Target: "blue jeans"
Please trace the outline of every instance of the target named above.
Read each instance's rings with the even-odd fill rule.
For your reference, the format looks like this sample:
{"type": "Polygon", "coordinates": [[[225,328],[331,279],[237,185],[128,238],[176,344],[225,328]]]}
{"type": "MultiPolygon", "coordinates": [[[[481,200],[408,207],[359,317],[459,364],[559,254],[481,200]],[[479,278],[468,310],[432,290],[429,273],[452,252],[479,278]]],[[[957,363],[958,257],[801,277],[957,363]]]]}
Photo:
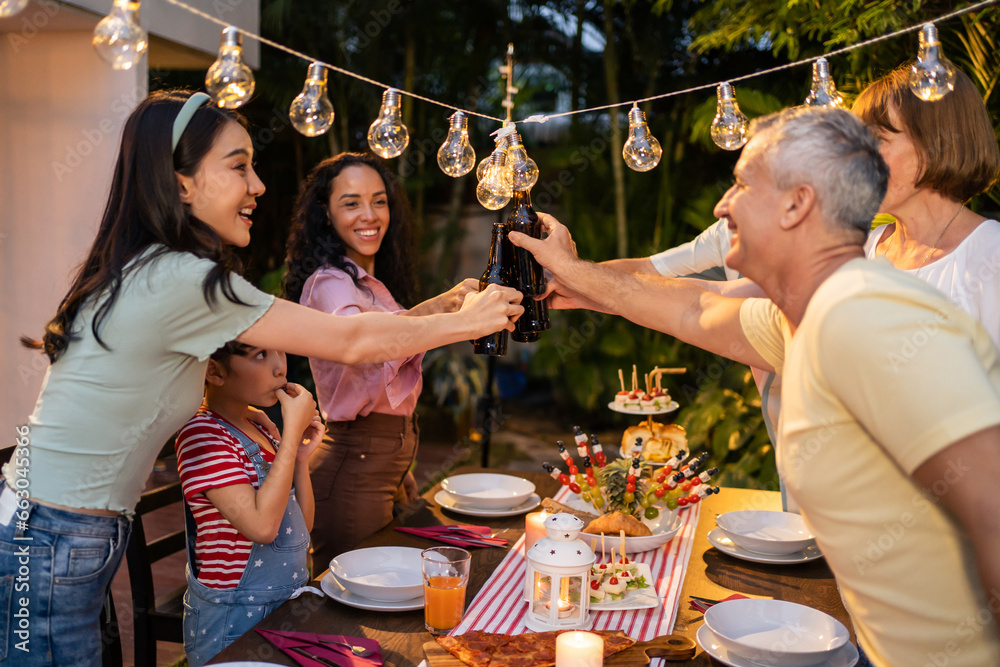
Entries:
{"type": "MultiPolygon", "coordinates": [[[[55,665],[62,667],[92,666],[101,664],[102,640],[99,627],[100,614],[113,578],[121,561],[132,525],[128,516],[97,516],[52,508],[29,501],[21,505],[5,526],[0,521],[0,665],[24,667],[55,665]]],[[[4,495],[13,493],[8,486],[2,485],[4,495]]]]}

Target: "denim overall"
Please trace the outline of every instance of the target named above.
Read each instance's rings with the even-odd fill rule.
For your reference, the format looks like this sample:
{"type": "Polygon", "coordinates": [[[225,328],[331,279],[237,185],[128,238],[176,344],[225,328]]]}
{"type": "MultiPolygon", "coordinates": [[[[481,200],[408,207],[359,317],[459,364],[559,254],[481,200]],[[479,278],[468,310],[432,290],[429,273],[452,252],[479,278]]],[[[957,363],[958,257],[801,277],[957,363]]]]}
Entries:
{"type": "MultiPolygon", "coordinates": [[[[188,589],[184,597],[184,647],[191,667],[202,665],[251,628],[283,602],[298,588],[308,583],[307,558],[309,534],[293,488],[276,539],[270,544],[254,543],[244,573],[236,589],[212,589],[199,582],[191,569],[195,562],[195,542],[196,530],[193,517],[185,503],[188,551],[187,581],[188,589]]],[[[220,421],[242,444],[248,457],[254,465],[260,484],[264,482],[270,466],[262,458],[259,445],[237,429],[220,421]]]]}

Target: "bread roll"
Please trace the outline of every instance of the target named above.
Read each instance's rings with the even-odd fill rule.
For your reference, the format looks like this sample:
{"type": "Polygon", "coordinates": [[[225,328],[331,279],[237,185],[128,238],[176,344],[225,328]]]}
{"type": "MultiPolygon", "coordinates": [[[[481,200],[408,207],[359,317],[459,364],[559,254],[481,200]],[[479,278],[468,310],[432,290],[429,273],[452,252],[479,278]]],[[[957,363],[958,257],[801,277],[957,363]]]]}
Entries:
{"type": "Polygon", "coordinates": [[[651,530],[644,524],[633,516],[618,511],[595,518],[582,532],[591,534],[601,534],[617,536],[623,531],[627,537],[639,537],[652,535],[651,530]]]}

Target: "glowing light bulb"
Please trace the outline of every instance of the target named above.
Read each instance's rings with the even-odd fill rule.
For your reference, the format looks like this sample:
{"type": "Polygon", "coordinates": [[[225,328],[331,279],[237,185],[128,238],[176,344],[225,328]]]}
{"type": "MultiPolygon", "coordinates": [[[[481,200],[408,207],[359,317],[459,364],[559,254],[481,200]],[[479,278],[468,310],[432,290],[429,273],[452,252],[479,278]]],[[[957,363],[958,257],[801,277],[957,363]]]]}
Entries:
{"type": "Polygon", "coordinates": [[[936,28],[931,22],[922,26],[919,37],[918,62],[911,67],[909,78],[909,86],[912,92],[920,99],[926,101],[938,101],[954,89],[955,70],[953,64],[943,55],[936,28]]]}
{"type": "MultiPolygon", "coordinates": [[[[492,158],[492,153],[486,156],[483,160],[479,162],[476,172],[477,180],[482,181],[491,162],[492,158]]],[[[498,150],[505,153],[507,145],[505,137],[500,137],[497,140],[494,152],[498,150]]]]}
{"type": "Polygon", "coordinates": [[[527,154],[522,142],[520,134],[516,132],[511,132],[508,137],[508,142],[506,166],[510,170],[513,189],[521,191],[530,190],[537,182],[539,175],[537,164],[527,154]]]}
{"type": "Polygon", "coordinates": [[[409,139],[408,130],[402,122],[400,107],[400,96],[398,91],[394,89],[389,89],[384,92],[379,115],[369,128],[367,137],[370,148],[377,154],[384,158],[393,158],[399,156],[407,146],[409,139]]]}
{"type": "Polygon", "coordinates": [[[309,66],[307,77],[302,92],[294,98],[290,106],[289,113],[290,120],[295,129],[306,136],[313,137],[321,135],[329,130],[334,119],[334,108],[327,95],[327,70],[321,63],[315,62],[309,66]]]}
{"type": "Polygon", "coordinates": [[[716,145],[726,150],[736,150],[742,147],[747,141],[746,133],[748,126],[748,119],[740,110],[732,86],[728,83],[721,83],[718,88],[717,95],[718,99],[717,108],[717,113],[711,125],[711,137],[716,145]]]}
{"type": "Polygon", "coordinates": [[[0,0],[0,18],[6,18],[11,17],[22,11],[26,7],[30,0],[0,0]]]}
{"type": "Polygon", "coordinates": [[[205,82],[206,90],[219,107],[230,109],[237,108],[248,102],[254,91],[255,82],[252,70],[242,61],[242,36],[234,26],[228,26],[222,30],[221,44],[217,59],[207,72],[205,82]]]}
{"type": "Polygon", "coordinates": [[[140,27],[138,13],[140,2],[133,0],[115,0],[110,14],[99,22],[93,32],[92,43],[99,55],[116,70],[128,70],[136,64],[146,52],[148,45],[147,32],[140,27]]]}
{"type": "Polygon", "coordinates": [[[820,58],[813,63],[812,81],[810,91],[805,101],[806,106],[833,108],[844,108],[843,99],[837,90],[834,82],[830,74],[828,62],[825,58],[820,58]]]}
{"type": "Polygon", "coordinates": [[[491,155],[490,162],[483,179],[479,183],[477,187],[477,198],[484,207],[490,210],[499,210],[508,204],[513,194],[513,188],[510,171],[506,166],[506,152],[498,149],[491,155]]]}
{"type": "Polygon", "coordinates": [[[437,153],[437,158],[439,166],[444,173],[452,177],[460,177],[470,172],[476,164],[475,159],[475,152],[470,142],[468,132],[468,118],[460,110],[451,115],[449,134],[437,153]]]}
{"type": "Polygon", "coordinates": [[[661,158],[662,150],[659,142],[651,133],[645,120],[644,114],[635,103],[629,113],[629,134],[623,148],[622,154],[626,163],[631,169],[641,172],[648,171],[656,167],[661,158]]]}

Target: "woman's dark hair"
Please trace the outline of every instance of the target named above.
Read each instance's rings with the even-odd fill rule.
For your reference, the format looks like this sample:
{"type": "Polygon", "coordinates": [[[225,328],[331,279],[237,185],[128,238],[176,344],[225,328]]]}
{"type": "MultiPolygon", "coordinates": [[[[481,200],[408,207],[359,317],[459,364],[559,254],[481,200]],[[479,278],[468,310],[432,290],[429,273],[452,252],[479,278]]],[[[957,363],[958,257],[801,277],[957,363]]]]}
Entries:
{"type": "MultiPolygon", "coordinates": [[[[213,303],[219,286],[228,300],[241,304],[231,285],[231,273],[240,269],[239,262],[211,227],[191,215],[181,200],[175,172],[192,177],[223,128],[230,122],[237,122],[246,129],[246,120],[238,113],[220,108],[210,102],[196,110],[171,155],[173,122],[191,91],[157,91],[138,104],[126,121],[109,194],[96,237],[69,290],[46,327],[42,342],[22,337],[21,342],[29,347],[43,350],[53,364],[80,333],[73,330],[74,320],[80,308],[89,298],[104,294],[91,323],[93,334],[102,347],[109,349],[100,336],[101,325],[112,309],[121,290],[126,265],[155,243],[163,246],[143,258],[143,264],[169,251],[185,251],[216,262],[203,281],[203,293],[208,303],[213,303]]],[[[131,272],[141,265],[137,263],[128,268],[131,272]]]]}
{"type": "Polygon", "coordinates": [[[233,340],[228,342],[211,354],[210,358],[223,366],[228,371],[231,369],[229,363],[232,356],[246,357],[248,353],[253,347],[253,346],[233,340]]]}
{"type": "Polygon", "coordinates": [[[1000,151],[990,118],[982,97],[969,77],[958,67],[955,72],[954,90],[938,101],[928,102],[919,99],[910,91],[908,83],[911,63],[908,63],[868,85],[856,101],[851,110],[870,125],[892,133],[904,131],[910,136],[916,151],[920,172],[915,187],[927,187],[961,202],[987,190],[995,183],[1000,169],[1000,151]],[[894,127],[889,110],[895,111],[902,127],[894,127]]]}
{"type": "Polygon", "coordinates": [[[287,248],[287,271],[282,283],[285,298],[298,302],[307,279],[318,269],[327,266],[341,270],[350,276],[355,285],[360,288],[357,269],[346,257],[347,247],[333,228],[328,209],[334,179],[346,168],[352,166],[365,166],[377,171],[385,186],[390,214],[389,226],[375,258],[379,278],[399,304],[407,308],[413,306],[416,293],[413,265],[413,237],[410,207],[405,193],[380,159],[369,153],[343,153],[316,164],[303,185],[295,204],[287,248]]]}

